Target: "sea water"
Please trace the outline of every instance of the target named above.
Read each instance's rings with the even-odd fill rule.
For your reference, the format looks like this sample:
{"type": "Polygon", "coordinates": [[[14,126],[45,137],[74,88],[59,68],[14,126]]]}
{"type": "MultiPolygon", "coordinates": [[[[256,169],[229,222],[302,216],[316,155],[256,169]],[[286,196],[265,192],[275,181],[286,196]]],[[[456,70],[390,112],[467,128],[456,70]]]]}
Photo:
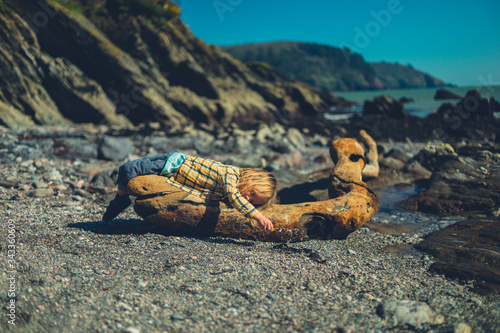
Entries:
{"type": "MultiPolygon", "coordinates": [[[[442,88],[420,88],[422,89],[373,90],[366,91],[334,92],[337,96],[359,104],[347,109],[340,109],[332,108],[331,112],[328,117],[330,119],[337,119],[346,118],[355,113],[363,112],[363,104],[365,100],[372,100],[376,97],[386,95],[398,100],[403,97],[414,99],[413,101],[404,105],[404,110],[411,115],[421,117],[425,117],[432,113],[435,113],[443,103],[452,102],[456,103],[459,100],[434,100],[434,96],[437,90],[442,88]]],[[[494,98],[500,102],[500,86],[480,86],[478,87],[447,87],[443,88],[459,96],[464,97],[469,90],[479,89],[483,97],[494,98]]],[[[496,113],[497,118],[500,114],[496,113]]]]}

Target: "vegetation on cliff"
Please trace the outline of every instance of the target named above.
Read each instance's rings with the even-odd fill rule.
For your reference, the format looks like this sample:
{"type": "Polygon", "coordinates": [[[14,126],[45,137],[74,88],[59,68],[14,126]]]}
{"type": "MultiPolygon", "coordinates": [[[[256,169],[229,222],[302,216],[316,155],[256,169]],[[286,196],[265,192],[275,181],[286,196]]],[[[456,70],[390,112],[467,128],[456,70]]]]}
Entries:
{"type": "Polygon", "coordinates": [[[181,10],[179,6],[176,2],[169,0],[101,0],[54,0],[58,3],[73,11],[89,16],[94,14],[103,15],[126,13],[136,16],[142,16],[154,21],[156,23],[164,23],[170,20],[179,19],[181,10]]]}
{"type": "Polygon", "coordinates": [[[428,74],[415,69],[411,64],[405,65],[407,66],[396,63],[381,62],[377,63],[369,63],[374,69],[377,77],[383,84],[386,88],[427,88],[425,87],[432,88],[436,87],[451,86],[428,74]]]}

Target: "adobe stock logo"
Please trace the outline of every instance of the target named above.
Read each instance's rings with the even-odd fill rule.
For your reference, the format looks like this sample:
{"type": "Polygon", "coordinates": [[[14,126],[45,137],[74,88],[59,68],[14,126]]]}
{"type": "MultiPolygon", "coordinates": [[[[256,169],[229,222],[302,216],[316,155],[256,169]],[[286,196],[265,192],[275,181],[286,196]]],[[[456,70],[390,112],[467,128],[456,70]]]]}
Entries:
{"type": "Polygon", "coordinates": [[[224,21],[226,12],[231,12],[244,1],[242,0],[216,0],[212,2],[212,4],[221,22],[224,21]]]}
{"type": "Polygon", "coordinates": [[[351,63],[351,52],[353,51],[359,53],[370,44],[373,39],[380,35],[383,29],[389,26],[392,20],[393,16],[400,14],[404,8],[399,0],[389,0],[387,4],[386,9],[382,9],[377,11],[371,9],[370,14],[374,20],[367,21],[363,27],[355,26],[353,29],[355,33],[353,39],[353,45],[344,42],[340,44],[347,62],[347,63],[351,63]]]}
{"type": "Polygon", "coordinates": [[[492,95],[495,91],[495,86],[499,86],[500,85],[500,81],[497,81],[499,82],[493,80],[493,75],[491,72],[487,78],[483,77],[485,76],[480,75],[479,74],[478,79],[484,88],[485,87],[492,95]]]}

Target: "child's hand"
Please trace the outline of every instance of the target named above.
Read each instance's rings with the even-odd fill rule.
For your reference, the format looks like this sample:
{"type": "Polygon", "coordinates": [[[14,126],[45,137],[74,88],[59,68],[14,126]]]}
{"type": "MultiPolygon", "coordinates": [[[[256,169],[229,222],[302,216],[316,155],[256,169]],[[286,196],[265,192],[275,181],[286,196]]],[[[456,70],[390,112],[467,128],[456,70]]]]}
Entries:
{"type": "Polygon", "coordinates": [[[259,224],[261,228],[268,231],[272,231],[274,227],[271,221],[261,213],[259,211],[256,216],[254,218],[259,224]]]}

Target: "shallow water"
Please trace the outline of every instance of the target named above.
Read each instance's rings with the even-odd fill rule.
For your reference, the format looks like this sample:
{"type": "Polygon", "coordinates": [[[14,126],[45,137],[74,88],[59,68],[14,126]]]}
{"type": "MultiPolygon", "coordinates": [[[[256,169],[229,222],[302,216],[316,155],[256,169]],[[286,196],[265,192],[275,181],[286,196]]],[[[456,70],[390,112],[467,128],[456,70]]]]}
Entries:
{"type": "Polygon", "coordinates": [[[399,188],[391,188],[383,191],[379,198],[380,203],[378,213],[383,212],[391,212],[401,210],[403,210],[396,205],[401,201],[404,200],[418,193],[421,188],[411,187],[407,187],[403,188],[397,187],[399,188]]]}
{"type": "Polygon", "coordinates": [[[380,202],[379,208],[372,218],[370,222],[383,224],[388,226],[393,225],[402,225],[407,227],[407,233],[417,235],[421,237],[431,232],[442,229],[463,219],[459,217],[448,217],[444,218],[415,212],[408,211],[398,207],[398,203],[418,193],[421,188],[411,187],[397,187],[388,189],[377,194],[380,202]]]}

